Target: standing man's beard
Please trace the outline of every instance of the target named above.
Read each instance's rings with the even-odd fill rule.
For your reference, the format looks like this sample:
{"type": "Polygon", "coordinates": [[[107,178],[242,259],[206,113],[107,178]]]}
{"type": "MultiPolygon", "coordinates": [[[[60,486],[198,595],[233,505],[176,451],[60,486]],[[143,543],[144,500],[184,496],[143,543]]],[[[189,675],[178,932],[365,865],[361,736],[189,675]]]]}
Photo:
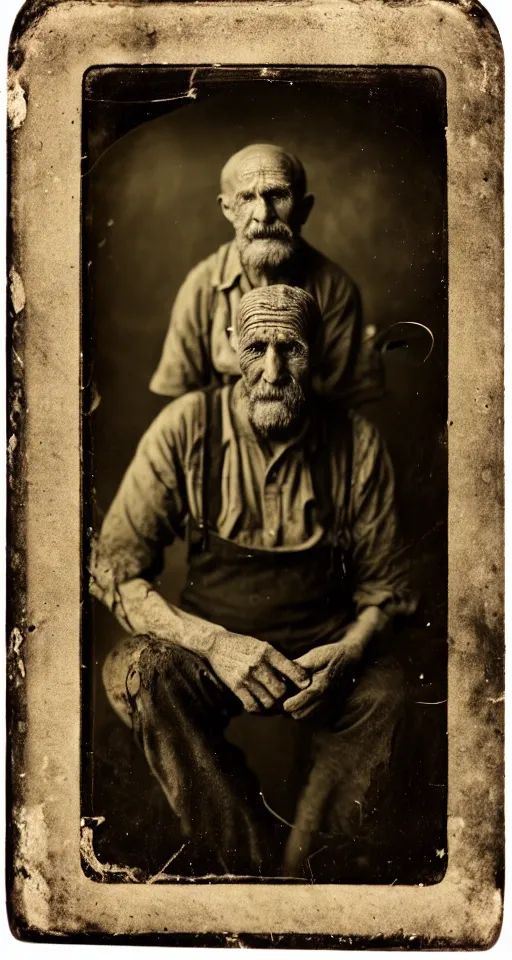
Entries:
{"type": "Polygon", "coordinates": [[[274,386],[260,382],[250,391],[244,383],[244,392],[248,400],[249,418],[252,425],[258,434],[266,439],[277,441],[284,441],[297,433],[303,423],[306,411],[306,394],[301,384],[296,379],[291,379],[285,386],[274,386]]]}
{"type": "Polygon", "coordinates": [[[278,223],[251,228],[237,240],[243,265],[259,271],[267,270],[272,271],[278,269],[293,259],[298,247],[299,238],[294,235],[290,228],[283,224],[278,223]]]}

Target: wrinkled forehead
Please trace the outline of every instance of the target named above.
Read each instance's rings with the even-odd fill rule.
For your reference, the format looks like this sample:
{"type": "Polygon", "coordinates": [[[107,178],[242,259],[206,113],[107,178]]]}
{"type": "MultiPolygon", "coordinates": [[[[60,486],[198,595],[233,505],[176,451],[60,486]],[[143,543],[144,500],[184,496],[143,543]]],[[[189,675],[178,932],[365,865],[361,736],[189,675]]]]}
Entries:
{"type": "Polygon", "coordinates": [[[236,192],[250,185],[260,185],[271,186],[275,185],[293,187],[293,174],[290,163],[285,156],[268,151],[252,153],[238,161],[229,172],[226,181],[226,187],[236,192]]]}
{"type": "Polygon", "coordinates": [[[297,341],[307,345],[308,338],[307,319],[300,315],[282,310],[278,313],[263,309],[250,316],[244,316],[239,323],[239,340],[241,346],[247,346],[252,342],[261,341],[271,343],[297,341]]]}

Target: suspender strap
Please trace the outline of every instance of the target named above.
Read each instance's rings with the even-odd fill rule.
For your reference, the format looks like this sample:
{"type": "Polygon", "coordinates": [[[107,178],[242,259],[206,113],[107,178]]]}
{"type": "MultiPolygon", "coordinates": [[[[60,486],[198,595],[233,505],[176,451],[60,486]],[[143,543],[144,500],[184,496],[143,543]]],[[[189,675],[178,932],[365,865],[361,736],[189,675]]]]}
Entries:
{"type": "Polygon", "coordinates": [[[353,433],[353,419],[347,414],[345,418],[345,483],[343,509],[342,522],[348,531],[350,528],[349,520],[350,518],[350,505],[352,485],[354,440],[353,433]]]}
{"type": "Polygon", "coordinates": [[[221,389],[213,388],[204,392],[205,408],[205,425],[203,449],[202,494],[201,526],[204,537],[208,538],[208,531],[215,528],[221,507],[222,485],[222,404],[221,389]]]}
{"type": "Polygon", "coordinates": [[[208,335],[210,339],[213,324],[213,320],[219,295],[219,287],[223,280],[224,270],[229,251],[229,243],[217,250],[215,263],[212,272],[212,281],[209,292],[208,315],[208,335]]]}
{"type": "MultiPolygon", "coordinates": [[[[315,462],[311,464],[312,473],[314,477],[315,492],[321,503],[325,505],[326,515],[320,519],[326,524],[326,528],[334,531],[334,541],[339,543],[346,538],[341,535],[350,529],[350,508],[353,466],[353,421],[349,414],[336,408],[323,405],[320,409],[322,428],[322,441],[315,462]],[[333,496],[333,479],[330,467],[331,461],[331,447],[333,440],[332,418],[340,413],[344,420],[341,429],[343,441],[344,461],[344,488],[341,502],[335,502],[333,496]]],[[[335,427],[336,434],[339,434],[340,427],[335,427]]]]}

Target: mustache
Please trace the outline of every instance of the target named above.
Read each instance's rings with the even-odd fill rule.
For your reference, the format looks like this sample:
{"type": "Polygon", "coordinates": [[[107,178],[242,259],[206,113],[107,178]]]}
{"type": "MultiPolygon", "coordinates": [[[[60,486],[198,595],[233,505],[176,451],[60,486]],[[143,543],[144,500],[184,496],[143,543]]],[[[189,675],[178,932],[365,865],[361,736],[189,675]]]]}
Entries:
{"type": "Polygon", "coordinates": [[[294,235],[291,229],[284,224],[277,223],[260,226],[249,227],[246,233],[247,240],[268,239],[278,239],[289,242],[294,241],[294,235]]]}
{"type": "Polygon", "coordinates": [[[289,397],[291,393],[295,393],[292,386],[290,385],[284,387],[267,389],[256,389],[251,395],[251,399],[254,401],[281,401],[287,397],[289,397]]]}
{"type": "Polygon", "coordinates": [[[304,392],[300,384],[292,378],[285,384],[281,385],[261,384],[253,389],[250,395],[251,402],[260,401],[276,401],[291,400],[295,401],[304,399],[304,392]]]}

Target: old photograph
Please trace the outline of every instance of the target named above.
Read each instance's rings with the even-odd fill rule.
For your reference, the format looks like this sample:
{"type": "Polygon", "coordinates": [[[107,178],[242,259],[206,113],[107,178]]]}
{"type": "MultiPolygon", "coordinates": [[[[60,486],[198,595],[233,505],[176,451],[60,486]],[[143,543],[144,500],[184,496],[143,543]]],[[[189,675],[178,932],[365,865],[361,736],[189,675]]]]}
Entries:
{"type": "Polygon", "coordinates": [[[250,70],[115,68],[90,70],[84,80],[83,220],[84,484],[91,593],[98,603],[85,600],[81,654],[84,666],[82,815],[86,822],[85,864],[97,879],[113,881],[251,877],[338,883],[436,883],[446,869],[447,429],[446,94],[442,74],[432,69],[250,70]]]}
{"type": "Polygon", "coordinates": [[[352,949],[474,949],[492,946],[500,932],[504,876],[503,809],[503,54],[497,29],[479,2],[318,0],[285,4],[260,2],[148,3],[68,1],[23,7],[11,34],[9,76],[9,321],[8,899],[11,930],[18,939],[117,944],[352,949]]]}

